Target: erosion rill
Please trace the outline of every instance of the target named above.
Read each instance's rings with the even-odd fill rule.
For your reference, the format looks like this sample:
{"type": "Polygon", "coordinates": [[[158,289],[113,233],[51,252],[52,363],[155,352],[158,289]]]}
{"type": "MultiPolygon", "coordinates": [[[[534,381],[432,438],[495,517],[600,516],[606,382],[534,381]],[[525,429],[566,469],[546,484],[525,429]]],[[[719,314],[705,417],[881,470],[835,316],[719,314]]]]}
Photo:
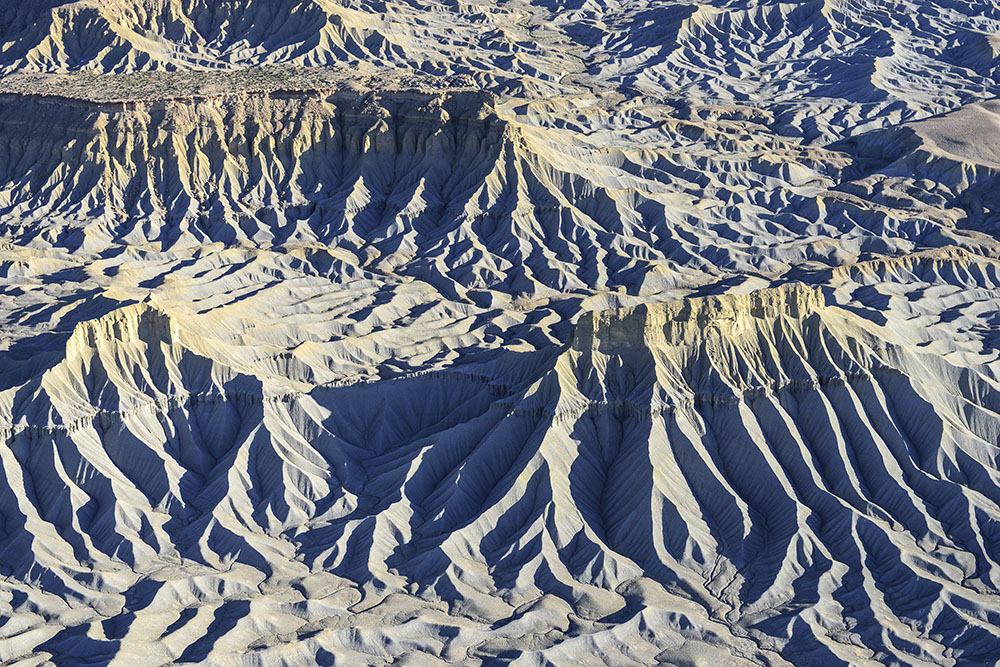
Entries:
{"type": "Polygon", "coordinates": [[[720,665],[988,665],[1000,654],[1000,247],[996,241],[1000,158],[1000,9],[987,2],[716,2],[296,0],[28,0],[0,5],[0,663],[15,665],[311,664],[720,665]]]}

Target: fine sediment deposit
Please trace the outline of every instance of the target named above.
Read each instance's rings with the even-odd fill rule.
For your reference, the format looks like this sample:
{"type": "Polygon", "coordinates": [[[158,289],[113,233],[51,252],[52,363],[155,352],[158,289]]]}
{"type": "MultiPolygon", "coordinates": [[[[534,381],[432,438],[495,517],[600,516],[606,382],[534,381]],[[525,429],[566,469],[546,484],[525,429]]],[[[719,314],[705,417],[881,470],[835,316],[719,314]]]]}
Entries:
{"type": "Polygon", "coordinates": [[[1000,246],[997,241],[1000,165],[1000,10],[988,1],[642,1],[25,0],[0,6],[0,663],[15,665],[332,665],[984,665],[1000,656],[1000,246]]]}

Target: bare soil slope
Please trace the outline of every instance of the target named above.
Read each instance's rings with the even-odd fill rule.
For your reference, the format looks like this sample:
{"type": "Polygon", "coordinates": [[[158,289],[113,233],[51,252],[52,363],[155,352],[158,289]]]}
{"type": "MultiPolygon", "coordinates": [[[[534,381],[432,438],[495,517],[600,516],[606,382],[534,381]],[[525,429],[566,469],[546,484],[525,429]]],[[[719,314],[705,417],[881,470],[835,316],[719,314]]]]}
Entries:
{"type": "Polygon", "coordinates": [[[1000,655],[1000,315],[1000,194],[1000,10],[983,0],[754,2],[193,0],[28,0],[0,5],[0,656],[4,665],[76,664],[983,665],[1000,655]]]}

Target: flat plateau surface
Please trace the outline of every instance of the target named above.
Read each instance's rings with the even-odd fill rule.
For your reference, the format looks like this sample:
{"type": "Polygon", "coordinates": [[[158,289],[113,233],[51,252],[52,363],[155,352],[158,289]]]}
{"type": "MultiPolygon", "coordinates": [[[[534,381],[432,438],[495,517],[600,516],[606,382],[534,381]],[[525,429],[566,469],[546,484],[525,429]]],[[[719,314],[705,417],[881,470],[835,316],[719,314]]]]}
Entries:
{"type": "Polygon", "coordinates": [[[15,665],[649,665],[985,665],[1000,656],[1000,5],[984,0],[703,0],[426,0],[25,0],[0,4],[0,663],[15,665]]]}

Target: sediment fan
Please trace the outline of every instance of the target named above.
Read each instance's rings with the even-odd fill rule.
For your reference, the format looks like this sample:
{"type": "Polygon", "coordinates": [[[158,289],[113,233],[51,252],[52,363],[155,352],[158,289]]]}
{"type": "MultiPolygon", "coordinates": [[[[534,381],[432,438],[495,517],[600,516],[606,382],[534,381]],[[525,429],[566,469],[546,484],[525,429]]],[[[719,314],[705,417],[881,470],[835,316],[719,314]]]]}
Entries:
{"type": "Polygon", "coordinates": [[[1000,656],[1000,468],[1000,249],[996,237],[1000,13],[987,2],[521,2],[435,2],[292,0],[34,0],[0,5],[0,663],[89,664],[981,665],[1000,656]]]}

